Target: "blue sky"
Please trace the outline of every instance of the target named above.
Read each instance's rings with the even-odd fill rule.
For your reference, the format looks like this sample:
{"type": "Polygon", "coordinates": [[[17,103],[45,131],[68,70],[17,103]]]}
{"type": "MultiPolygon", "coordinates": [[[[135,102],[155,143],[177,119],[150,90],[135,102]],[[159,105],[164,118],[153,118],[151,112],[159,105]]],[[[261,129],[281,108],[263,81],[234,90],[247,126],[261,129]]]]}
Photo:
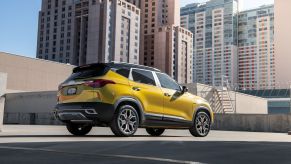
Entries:
{"type": "Polygon", "coordinates": [[[0,0],[0,51],[2,51],[17,54],[31,57],[35,57],[36,50],[38,18],[38,12],[40,8],[41,4],[41,0],[0,0]]]}
{"type": "MultiPolygon", "coordinates": [[[[38,12],[41,6],[41,0],[0,0],[0,51],[5,52],[31,57],[35,57],[36,51],[37,34],[38,18],[38,12]]],[[[263,4],[269,4],[274,2],[274,0],[243,0],[244,5],[243,9],[253,8],[259,6],[263,4]]],[[[179,0],[182,7],[183,6],[189,3],[200,2],[205,2],[205,0],[179,0]]]]}

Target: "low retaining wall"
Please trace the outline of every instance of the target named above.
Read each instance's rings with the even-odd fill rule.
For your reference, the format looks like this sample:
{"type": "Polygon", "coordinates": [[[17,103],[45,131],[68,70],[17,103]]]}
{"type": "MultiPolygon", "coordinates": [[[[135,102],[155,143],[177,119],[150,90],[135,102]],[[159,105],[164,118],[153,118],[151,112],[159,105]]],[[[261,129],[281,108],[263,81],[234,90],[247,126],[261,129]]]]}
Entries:
{"type": "Polygon", "coordinates": [[[56,125],[61,124],[61,122],[55,119],[52,112],[57,102],[56,100],[57,98],[57,92],[55,91],[49,91],[45,92],[34,92],[14,93],[6,94],[5,97],[6,97],[4,115],[4,124],[19,124],[30,125],[28,124],[37,125],[56,125]]]}
{"type": "Polygon", "coordinates": [[[212,128],[216,130],[220,130],[241,131],[246,131],[265,132],[281,132],[285,133],[291,130],[291,115],[277,114],[272,115],[268,114],[269,115],[259,114],[216,114],[215,117],[215,123],[214,123],[212,128]]]}
{"type": "MultiPolygon", "coordinates": [[[[56,94],[58,94],[54,91],[52,92],[42,92],[22,93],[18,93],[6,94],[5,108],[4,117],[4,124],[12,124],[53,125],[58,125],[63,124],[54,118],[52,111],[56,103],[56,94]]],[[[215,114],[215,121],[212,128],[218,130],[246,131],[269,132],[283,132],[285,133],[291,130],[291,115],[279,114],[267,115],[269,114],[215,114]]]]}
{"type": "MultiPolygon", "coordinates": [[[[215,114],[215,121],[211,129],[217,130],[238,131],[268,132],[280,132],[285,133],[291,130],[291,115],[269,115],[237,114],[215,114]]],[[[10,124],[33,125],[62,125],[62,123],[54,118],[53,113],[8,113],[10,112],[4,114],[4,124],[10,124]]]]}
{"type": "Polygon", "coordinates": [[[9,112],[4,114],[4,124],[11,124],[30,125],[62,125],[63,123],[59,121],[54,118],[53,113],[9,113],[9,112]]]}

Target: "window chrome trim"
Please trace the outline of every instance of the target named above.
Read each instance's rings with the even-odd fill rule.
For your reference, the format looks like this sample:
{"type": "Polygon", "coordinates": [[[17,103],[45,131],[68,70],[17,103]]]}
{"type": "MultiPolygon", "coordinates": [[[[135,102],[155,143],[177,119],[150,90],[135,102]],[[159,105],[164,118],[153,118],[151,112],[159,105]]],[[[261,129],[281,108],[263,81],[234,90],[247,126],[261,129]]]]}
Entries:
{"type": "Polygon", "coordinates": [[[156,84],[156,86],[162,88],[160,82],[158,78],[158,76],[157,76],[155,71],[152,71],[152,73],[153,73],[156,84]]]}

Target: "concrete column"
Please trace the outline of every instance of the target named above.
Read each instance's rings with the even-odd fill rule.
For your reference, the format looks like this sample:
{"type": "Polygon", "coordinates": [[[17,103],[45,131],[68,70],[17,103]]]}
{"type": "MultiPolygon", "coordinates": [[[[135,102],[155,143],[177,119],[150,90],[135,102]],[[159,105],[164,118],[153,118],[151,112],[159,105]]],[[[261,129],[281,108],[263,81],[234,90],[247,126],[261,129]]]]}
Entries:
{"type": "Polygon", "coordinates": [[[3,127],[4,110],[4,106],[5,100],[4,95],[6,91],[7,83],[7,74],[5,73],[1,73],[0,71],[0,132],[2,131],[3,127]]]}

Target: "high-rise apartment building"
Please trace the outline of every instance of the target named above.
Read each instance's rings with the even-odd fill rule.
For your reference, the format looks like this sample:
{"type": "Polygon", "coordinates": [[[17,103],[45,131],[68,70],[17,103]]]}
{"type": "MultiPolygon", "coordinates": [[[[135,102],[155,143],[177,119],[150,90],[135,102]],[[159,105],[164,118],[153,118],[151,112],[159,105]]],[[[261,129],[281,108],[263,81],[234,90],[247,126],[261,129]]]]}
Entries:
{"type": "Polygon", "coordinates": [[[190,31],[183,28],[179,27],[180,21],[180,15],[179,0],[142,0],[141,3],[141,35],[140,58],[140,64],[151,66],[158,68],[167,73],[173,77],[181,83],[187,83],[192,82],[192,51],[193,45],[192,39],[193,35],[190,31]]]}
{"type": "Polygon", "coordinates": [[[58,61],[64,63],[70,63],[71,54],[73,54],[73,48],[74,42],[73,38],[74,28],[74,12],[73,7],[74,1],[72,0],[65,1],[43,0],[41,10],[39,13],[38,29],[37,50],[36,57],[42,59],[58,61]]]}
{"type": "Polygon", "coordinates": [[[166,72],[171,76],[181,83],[192,83],[193,79],[192,78],[192,73],[193,69],[192,67],[193,51],[192,44],[193,40],[192,38],[193,34],[188,30],[178,26],[170,25],[168,26],[161,26],[155,34],[154,43],[156,45],[153,50],[155,54],[154,59],[154,66],[161,69],[166,72]]]}
{"type": "Polygon", "coordinates": [[[228,83],[233,85],[237,83],[237,30],[238,0],[212,0],[204,3],[198,3],[190,4],[182,8],[181,9],[181,26],[188,29],[194,34],[193,39],[193,81],[195,82],[218,86],[224,85],[228,83]]]}
{"type": "Polygon", "coordinates": [[[227,82],[241,89],[263,89],[274,88],[276,83],[275,76],[274,29],[274,5],[262,6],[254,9],[238,12],[238,0],[212,0],[205,3],[196,3],[187,5],[181,9],[181,26],[186,28],[195,33],[194,38],[194,67],[193,76],[194,82],[196,82],[219,86],[223,85],[227,82]]]}
{"type": "Polygon", "coordinates": [[[275,87],[275,64],[274,41],[274,5],[270,5],[266,6],[262,6],[258,8],[244,11],[240,12],[239,16],[238,37],[239,46],[238,55],[238,62],[239,60],[238,68],[239,70],[238,75],[239,75],[238,79],[240,88],[249,90],[252,89],[269,89],[275,87]]]}
{"type": "Polygon", "coordinates": [[[39,14],[39,25],[38,36],[37,57],[39,58],[77,65],[81,65],[90,63],[99,62],[119,61],[123,62],[138,63],[139,59],[140,29],[140,10],[138,6],[140,5],[140,0],[114,0],[116,1],[108,0],[42,0],[42,8],[39,14]]]}

